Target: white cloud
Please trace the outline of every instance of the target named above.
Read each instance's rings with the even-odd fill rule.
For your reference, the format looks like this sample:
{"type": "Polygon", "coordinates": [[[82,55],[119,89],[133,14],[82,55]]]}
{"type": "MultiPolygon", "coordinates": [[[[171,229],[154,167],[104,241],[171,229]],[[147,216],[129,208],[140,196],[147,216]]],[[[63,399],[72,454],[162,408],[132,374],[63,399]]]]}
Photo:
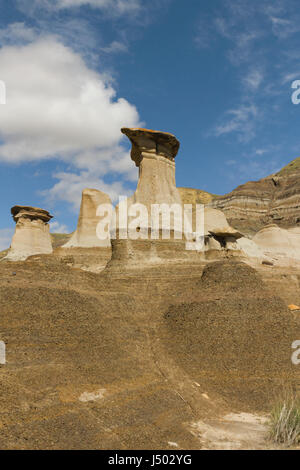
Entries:
{"type": "Polygon", "coordinates": [[[249,72],[247,76],[245,76],[243,80],[247,88],[251,90],[252,91],[256,91],[259,87],[264,79],[264,75],[262,71],[258,69],[254,69],[249,72]]]}
{"type": "Polygon", "coordinates": [[[284,39],[300,31],[299,18],[290,20],[284,18],[271,16],[270,19],[272,24],[272,28],[274,35],[282,39],[284,39]]]}
{"type": "Polygon", "coordinates": [[[107,184],[99,177],[94,175],[90,172],[71,173],[67,172],[61,172],[54,175],[59,181],[49,190],[42,191],[42,193],[49,201],[54,200],[63,200],[69,202],[72,206],[75,212],[77,212],[81,202],[81,194],[83,189],[86,188],[98,189],[108,194],[113,202],[117,202],[120,195],[128,196],[131,192],[125,188],[122,182],[115,182],[111,184],[107,184]]]}
{"type": "Polygon", "coordinates": [[[105,10],[111,14],[116,14],[121,15],[127,13],[132,13],[138,11],[140,7],[140,0],[31,0],[30,6],[28,4],[28,0],[19,0],[18,3],[21,9],[26,12],[26,4],[27,6],[27,10],[33,11],[37,9],[45,9],[51,11],[67,9],[72,8],[77,8],[83,6],[89,6],[93,8],[98,9],[105,10]]]}
{"type": "MultiPolygon", "coordinates": [[[[1,78],[6,84],[7,94],[6,105],[0,107],[0,160],[12,163],[50,159],[61,159],[96,179],[94,186],[100,189],[98,177],[102,179],[102,187],[106,187],[103,182],[103,177],[109,173],[117,173],[130,181],[136,180],[136,173],[127,151],[120,145],[126,140],[120,132],[122,126],[135,127],[140,125],[138,113],[135,107],[123,98],[117,98],[109,76],[104,73],[101,74],[87,67],[81,56],[52,37],[39,39],[24,46],[5,46],[0,49],[1,78]]],[[[51,193],[59,196],[56,185],[51,193]]],[[[66,200],[71,199],[65,190],[66,200]]],[[[74,184],[74,179],[68,183],[74,184]]]]}
{"type": "Polygon", "coordinates": [[[254,137],[255,120],[258,115],[258,108],[254,105],[242,105],[238,108],[227,111],[226,116],[227,114],[230,118],[223,123],[217,126],[215,130],[215,135],[218,136],[224,135],[232,132],[236,132],[240,135],[240,140],[244,141],[248,141],[254,137]]]}
{"type": "Polygon", "coordinates": [[[255,152],[256,155],[261,156],[269,152],[269,150],[267,149],[257,149],[255,152]]]}
{"type": "Polygon", "coordinates": [[[278,160],[274,160],[266,161],[260,159],[259,161],[251,160],[247,159],[246,161],[242,161],[236,162],[232,165],[232,170],[229,176],[232,180],[236,181],[237,175],[241,181],[258,180],[267,176],[275,173],[282,168],[282,164],[278,160]]]}
{"type": "Polygon", "coordinates": [[[0,251],[7,249],[10,247],[12,237],[14,233],[14,229],[10,228],[3,228],[5,229],[0,229],[0,251]]]}
{"type": "Polygon", "coordinates": [[[285,84],[289,82],[293,82],[296,79],[300,79],[300,69],[299,72],[288,73],[284,75],[283,80],[282,78],[282,83],[285,84]]]}
{"type": "Polygon", "coordinates": [[[106,53],[115,53],[124,52],[128,52],[128,46],[124,43],[119,42],[121,41],[112,41],[108,46],[100,48],[102,49],[100,50],[106,53]]]}
{"type": "Polygon", "coordinates": [[[36,39],[37,34],[34,28],[30,28],[26,26],[24,22],[16,22],[10,24],[5,28],[0,29],[0,41],[3,45],[3,43],[17,43],[30,42],[36,39]]]}
{"type": "Polygon", "coordinates": [[[59,155],[66,160],[72,161],[75,153],[79,154],[88,150],[97,152],[101,161],[101,151],[117,146],[121,139],[120,128],[125,125],[134,126],[138,123],[137,109],[123,98],[116,99],[116,93],[109,83],[107,77],[88,68],[80,56],[54,39],[48,38],[23,46],[6,46],[0,49],[1,78],[6,83],[7,93],[7,105],[0,108],[0,134],[4,144],[0,145],[0,160],[15,162],[43,159],[59,155]]]}
{"type": "Polygon", "coordinates": [[[69,229],[68,228],[65,224],[61,224],[61,223],[57,221],[52,221],[54,222],[50,222],[50,229],[51,233],[70,233],[69,229]]]}

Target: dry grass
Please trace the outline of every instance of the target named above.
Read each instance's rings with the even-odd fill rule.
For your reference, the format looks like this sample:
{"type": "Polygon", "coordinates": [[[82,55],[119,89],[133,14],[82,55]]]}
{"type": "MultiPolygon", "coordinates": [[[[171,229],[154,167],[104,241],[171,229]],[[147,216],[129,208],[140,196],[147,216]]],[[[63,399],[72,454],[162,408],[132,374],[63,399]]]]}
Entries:
{"type": "Polygon", "coordinates": [[[286,176],[289,174],[294,173],[299,171],[300,167],[300,156],[292,161],[278,172],[278,173],[275,174],[278,176],[286,176]]]}
{"type": "Polygon", "coordinates": [[[271,439],[277,444],[283,444],[288,447],[296,445],[300,442],[300,398],[289,397],[282,400],[275,405],[271,413],[270,434],[271,439]]]}

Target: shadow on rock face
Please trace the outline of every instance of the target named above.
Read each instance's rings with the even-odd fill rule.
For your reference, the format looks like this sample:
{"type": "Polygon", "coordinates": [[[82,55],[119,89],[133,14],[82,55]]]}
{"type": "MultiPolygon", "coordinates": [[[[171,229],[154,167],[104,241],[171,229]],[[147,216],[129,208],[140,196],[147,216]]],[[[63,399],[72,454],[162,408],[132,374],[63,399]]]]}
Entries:
{"type": "Polygon", "coordinates": [[[186,372],[209,391],[217,392],[233,406],[259,410],[268,410],[274,399],[288,389],[296,389],[300,383],[299,368],[292,364],[291,357],[293,351],[291,346],[294,341],[300,338],[300,330],[297,326],[282,299],[273,295],[268,291],[258,273],[252,268],[240,262],[230,261],[222,261],[211,264],[204,269],[201,279],[195,282],[193,293],[193,302],[172,305],[164,315],[161,333],[167,351],[186,372]]]}

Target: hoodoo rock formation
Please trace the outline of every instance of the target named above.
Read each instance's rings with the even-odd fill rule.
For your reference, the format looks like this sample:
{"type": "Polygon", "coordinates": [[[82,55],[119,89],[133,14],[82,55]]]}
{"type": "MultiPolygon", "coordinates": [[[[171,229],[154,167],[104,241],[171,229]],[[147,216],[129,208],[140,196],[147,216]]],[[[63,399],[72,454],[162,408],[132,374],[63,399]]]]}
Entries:
{"type": "Polygon", "coordinates": [[[170,237],[164,239],[161,219],[159,219],[158,234],[158,239],[151,239],[151,230],[153,226],[152,209],[153,205],[165,204],[169,206],[176,204],[181,207],[181,198],[175,182],[175,158],[178,152],[180,144],[174,135],[168,133],[136,128],[124,128],[120,131],[129,138],[132,144],[131,157],[139,169],[139,178],[136,192],[125,201],[126,205],[125,217],[121,215],[122,210],[121,203],[116,209],[116,239],[112,239],[112,258],[109,268],[120,262],[135,266],[160,263],[177,259],[184,251],[185,241],[181,239],[174,239],[174,233],[176,226],[176,216],[172,212],[170,218],[170,237]],[[134,231],[136,236],[131,229],[131,222],[139,216],[139,225],[134,231]],[[146,212],[136,213],[137,205],[142,205],[146,212]]]}
{"type": "Polygon", "coordinates": [[[111,201],[108,195],[101,191],[94,189],[87,189],[89,188],[83,190],[79,217],[76,231],[75,231],[70,239],[63,247],[66,248],[87,248],[102,247],[106,248],[110,247],[109,227],[108,227],[106,239],[100,239],[97,235],[97,225],[100,219],[97,215],[97,209],[102,204],[111,204],[111,201]]]}
{"type": "Polygon", "coordinates": [[[118,205],[116,213],[116,236],[112,238],[112,259],[109,265],[110,269],[118,263],[137,267],[154,264],[169,263],[200,262],[204,259],[226,257],[241,251],[236,242],[242,236],[239,231],[230,227],[224,215],[221,211],[211,208],[205,208],[202,224],[203,232],[199,233],[196,221],[196,207],[195,202],[198,196],[192,192],[193,201],[186,214],[190,224],[187,230],[184,226],[184,211],[185,207],[181,197],[181,191],[176,187],[175,176],[175,158],[178,152],[180,144],[173,134],[144,129],[133,129],[123,128],[122,132],[129,138],[132,144],[131,157],[139,169],[139,179],[136,191],[133,196],[125,201],[125,217],[120,215],[124,206],[118,205]],[[161,205],[168,206],[169,230],[166,230],[161,216],[162,208],[158,218],[153,213],[153,208],[161,205]],[[138,216],[139,226],[132,229],[131,224],[138,216]],[[146,213],[139,211],[139,204],[147,209],[146,213]],[[156,229],[157,238],[152,237],[152,229],[156,229]],[[179,213],[172,209],[175,205],[179,213]]]}
{"type": "Polygon", "coordinates": [[[242,231],[253,234],[267,225],[275,223],[283,228],[290,228],[300,223],[300,157],[286,166],[281,171],[255,182],[248,182],[238,187],[230,193],[223,196],[213,196],[213,200],[208,204],[214,208],[221,209],[226,216],[230,224],[242,231]]]}
{"type": "Polygon", "coordinates": [[[12,215],[16,224],[15,232],[12,241],[10,249],[5,259],[16,261],[25,260],[30,256],[38,254],[51,254],[53,250],[52,247],[48,223],[52,217],[48,211],[38,208],[27,206],[22,206],[16,205],[11,210],[12,215]]]}

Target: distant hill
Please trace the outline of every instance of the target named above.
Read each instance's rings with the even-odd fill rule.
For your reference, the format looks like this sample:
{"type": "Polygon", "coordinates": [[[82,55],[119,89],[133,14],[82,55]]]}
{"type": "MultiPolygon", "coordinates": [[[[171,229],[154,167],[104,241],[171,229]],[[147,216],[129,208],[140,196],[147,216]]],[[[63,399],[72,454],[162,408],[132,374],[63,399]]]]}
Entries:
{"type": "Polygon", "coordinates": [[[178,188],[183,203],[186,204],[207,204],[211,202],[214,198],[218,197],[218,196],[202,190],[190,188],[186,188],[180,187],[182,188],[178,188]]]}
{"type": "Polygon", "coordinates": [[[284,228],[300,226],[300,157],[291,162],[278,172],[258,181],[251,181],[239,186],[231,192],[223,196],[213,197],[208,204],[213,207],[222,210],[225,214],[230,224],[239,230],[247,234],[252,234],[260,229],[267,224],[274,223],[284,228]]]}
{"type": "Polygon", "coordinates": [[[289,175],[293,173],[299,173],[300,175],[300,157],[298,157],[283,168],[277,173],[276,172],[276,176],[285,176],[289,175]]]}

